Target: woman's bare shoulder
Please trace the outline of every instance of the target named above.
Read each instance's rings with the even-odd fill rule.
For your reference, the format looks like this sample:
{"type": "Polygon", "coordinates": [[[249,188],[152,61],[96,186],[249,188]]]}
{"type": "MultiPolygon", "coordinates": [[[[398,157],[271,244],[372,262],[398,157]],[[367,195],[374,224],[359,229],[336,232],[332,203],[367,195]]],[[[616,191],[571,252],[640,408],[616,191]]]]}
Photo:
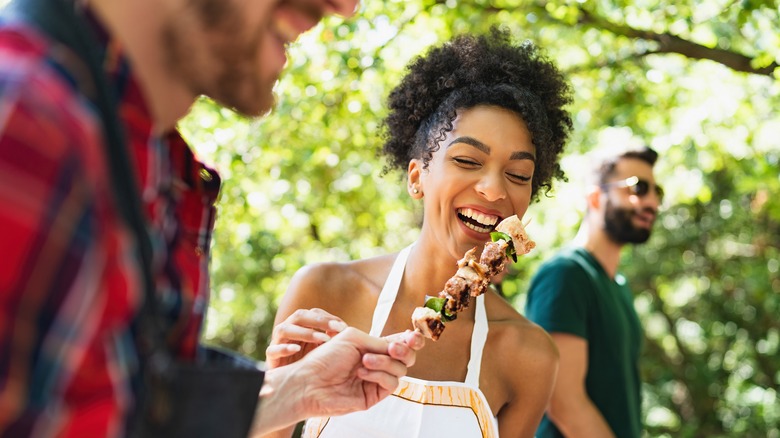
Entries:
{"type": "Polygon", "coordinates": [[[307,285],[315,285],[343,292],[343,285],[353,285],[367,282],[376,284],[383,283],[388,273],[389,265],[394,259],[395,254],[388,254],[358,260],[343,262],[323,262],[306,265],[297,271],[293,278],[293,282],[301,282],[307,285]]]}
{"type": "Polygon", "coordinates": [[[504,355],[513,356],[519,360],[524,360],[551,365],[558,362],[558,353],[553,340],[545,330],[522,315],[508,302],[502,297],[491,291],[486,298],[486,306],[490,327],[490,332],[496,333],[494,348],[502,351],[504,355]]]}
{"type": "Polygon", "coordinates": [[[289,311],[300,308],[319,308],[346,319],[352,314],[363,312],[366,307],[375,305],[377,291],[381,289],[385,278],[381,278],[383,271],[386,278],[389,268],[384,268],[388,256],[380,256],[353,261],[343,262],[323,262],[306,265],[299,269],[292,278],[281,304],[279,308],[285,308],[289,311]]]}

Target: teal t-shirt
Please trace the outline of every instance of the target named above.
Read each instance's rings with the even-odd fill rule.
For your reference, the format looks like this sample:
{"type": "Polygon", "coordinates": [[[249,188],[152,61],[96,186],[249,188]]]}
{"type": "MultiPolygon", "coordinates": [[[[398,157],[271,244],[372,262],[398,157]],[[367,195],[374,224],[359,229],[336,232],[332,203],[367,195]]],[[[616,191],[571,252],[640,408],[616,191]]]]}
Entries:
{"type": "MultiPolygon", "coordinates": [[[[643,337],[641,325],[633,304],[633,296],[624,279],[619,273],[614,280],[610,279],[596,259],[583,248],[568,248],[544,263],[533,277],[527,299],[525,312],[527,317],[549,332],[563,332],[584,338],[588,343],[588,361],[585,385],[588,395],[604,417],[618,438],[641,437],[641,387],[638,364],[643,337]]],[[[547,438],[563,436],[545,415],[537,432],[537,438],[547,438]]]]}

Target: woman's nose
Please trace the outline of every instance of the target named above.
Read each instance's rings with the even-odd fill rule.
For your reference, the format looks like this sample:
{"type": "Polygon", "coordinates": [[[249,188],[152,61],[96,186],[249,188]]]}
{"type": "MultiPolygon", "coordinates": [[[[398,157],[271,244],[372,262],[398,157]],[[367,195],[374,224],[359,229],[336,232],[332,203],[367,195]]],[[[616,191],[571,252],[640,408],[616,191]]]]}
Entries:
{"type": "Polygon", "coordinates": [[[488,201],[492,202],[504,199],[507,197],[507,192],[504,183],[503,178],[489,175],[486,175],[477,183],[476,188],[477,192],[488,201]]]}

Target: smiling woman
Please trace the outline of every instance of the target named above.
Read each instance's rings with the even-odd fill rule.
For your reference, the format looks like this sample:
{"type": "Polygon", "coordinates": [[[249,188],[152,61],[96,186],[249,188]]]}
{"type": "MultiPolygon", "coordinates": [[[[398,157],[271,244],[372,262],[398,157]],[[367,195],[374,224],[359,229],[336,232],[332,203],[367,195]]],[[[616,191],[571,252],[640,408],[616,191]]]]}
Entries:
{"type": "Polygon", "coordinates": [[[488,234],[501,219],[514,215],[523,217],[531,200],[533,176],[535,172],[535,147],[525,121],[516,113],[498,106],[480,105],[471,108],[460,109],[457,117],[451,122],[452,130],[445,135],[441,143],[444,147],[435,151],[428,162],[423,158],[414,158],[409,162],[407,174],[408,184],[412,187],[418,187],[423,199],[428,224],[434,225],[428,231],[424,222],[423,229],[437,236],[438,247],[456,259],[471,247],[488,239],[488,234]]]}
{"type": "MultiPolygon", "coordinates": [[[[381,336],[411,328],[410,315],[426,302],[426,295],[436,295],[458,271],[458,261],[469,251],[480,255],[499,222],[514,215],[521,219],[539,190],[550,186],[552,179],[563,176],[558,162],[572,123],[564,107],[570,102],[569,88],[554,64],[532,42],[514,43],[508,33],[495,28],[490,34],[478,36],[464,35],[437,47],[411,63],[403,80],[389,95],[389,115],[385,121],[383,153],[389,161],[386,170],[405,170],[408,196],[423,203],[424,215],[419,238],[400,252],[346,263],[325,263],[306,266],[297,273],[279,307],[277,325],[267,357],[270,367],[291,363],[318,345],[310,333],[327,330],[313,323],[304,327],[279,324],[298,309],[316,307],[342,318],[347,324],[381,336]],[[276,354],[284,344],[297,344],[290,354],[276,354]]],[[[548,401],[557,369],[557,353],[548,335],[525,319],[495,292],[487,289],[473,304],[459,309],[457,319],[448,323],[446,335],[417,353],[417,360],[393,396],[365,412],[339,417],[311,419],[305,428],[304,436],[334,437],[425,436],[533,436],[548,401]]]]}

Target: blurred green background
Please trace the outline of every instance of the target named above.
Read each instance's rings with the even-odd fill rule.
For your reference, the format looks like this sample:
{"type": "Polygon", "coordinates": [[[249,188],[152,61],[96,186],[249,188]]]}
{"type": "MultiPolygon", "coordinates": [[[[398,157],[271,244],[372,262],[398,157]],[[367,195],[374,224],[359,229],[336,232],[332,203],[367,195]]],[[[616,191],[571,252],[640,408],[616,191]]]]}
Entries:
{"type": "Polygon", "coordinates": [[[411,59],[454,34],[483,31],[495,23],[505,24],[519,40],[528,39],[543,47],[571,81],[575,100],[571,107],[575,128],[563,163],[570,180],[530,207],[528,231],[539,247],[515,265],[503,288],[511,302],[522,312],[528,280],[539,263],[573,238],[581,217],[582,176],[588,151],[646,142],[661,153],[656,176],[668,194],[654,235],[647,245],[626,249],[623,270],[634,286],[638,310],[647,330],[642,365],[647,436],[694,437],[780,437],[780,318],[780,176],[780,8],[775,0],[627,1],[412,0],[364,1],[357,16],[345,20],[333,18],[307,33],[291,49],[286,73],[277,85],[278,105],[264,120],[247,120],[208,101],[198,102],[180,127],[202,157],[215,164],[225,178],[213,251],[213,294],[205,336],[208,342],[229,346],[261,360],[269,338],[275,307],[294,272],[305,263],[359,258],[400,249],[416,237],[421,210],[410,201],[398,174],[381,175],[384,163],[376,157],[386,97],[411,59]]]}

